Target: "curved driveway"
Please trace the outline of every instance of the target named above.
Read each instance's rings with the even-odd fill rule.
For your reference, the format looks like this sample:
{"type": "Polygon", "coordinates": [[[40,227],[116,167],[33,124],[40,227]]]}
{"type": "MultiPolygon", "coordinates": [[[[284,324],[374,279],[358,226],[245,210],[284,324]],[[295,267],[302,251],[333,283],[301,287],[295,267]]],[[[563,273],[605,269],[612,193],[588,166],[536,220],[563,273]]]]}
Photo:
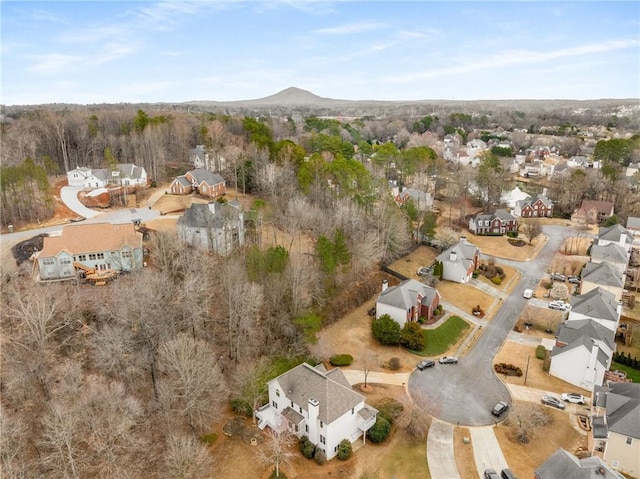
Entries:
{"type": "Polygon", "coordinates": [[[508,389],[494,373],[492,366],[493,359],[515,324],[520,313],[526,302],[523,296],[524,289],[533,288],[546,272],[547,268],[561,244],[568,228],[557,226],[545,226],[542,231],[550,238],[537,257],[527,262],[501,261],[514,267],[521,271],[523,277],[489,323],[471,351],[459,360],[458,365],[441,365],[422,371],[417,370],[409,377],[408,388],[413,400],[431,415],[444,421],[465,426],[480,426],[494,424],[498,420],[490,414],[491,409],[498,401],[503,400],[512,403],[508,389]]]}
{"type": "Polygon", "coordinates": [[[101,213],[86,207],[82,204],[78,198],[78,194],[84,187],[76,187],[66,186],[61,188],[60,195],[62,202],[71,210],[84,218],[92,218],[100,215],[101,213]]]}

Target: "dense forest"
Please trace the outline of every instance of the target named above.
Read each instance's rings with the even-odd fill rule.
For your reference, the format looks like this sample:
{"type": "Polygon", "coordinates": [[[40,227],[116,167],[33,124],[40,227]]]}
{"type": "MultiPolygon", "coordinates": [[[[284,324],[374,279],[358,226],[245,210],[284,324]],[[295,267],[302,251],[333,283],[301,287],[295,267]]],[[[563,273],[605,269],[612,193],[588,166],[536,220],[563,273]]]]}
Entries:
{"type": "MultiPolygon", "coordinates": [[[[207,451],[207,439],[215,413],[231,404],[236,412],[248,414],[264,400],[266,380],[308,357],[307,344],[313,341],[315,332],[373,296],[379,287],[378,266],[403,254],[414,245],[417,231],[443,245],[452,238],[436,230],[436,214],[410,202],[399,209],[388,193],[389,181],[430,191],[444,205],[455,205],[460,216],[447,218],[452,230],[464,223],[464,206],[469,200],[489,210],[513,179],[501,150],[488,150],[475,170],[444,161],[440,151],[445,134],[460,142],[485,135],[508,137],[515,151],[553,143],[575,155],[585,141],[577,133],[593,125],[566,124],[568,118],[531,118],[516,112],[483,116],[458,112],[410,118],[337,120],[310,116],[300,121],[292,119],[113,107],[59,111],[36,109],[6,117],[2,127],[2,223],[34,220],[50,214],[52,200],[47,179],[79,166],[104,167],[114,161],[144,166],[153,182],[165,182],[175,173],[188,169],[189,150],[202,143],[228,183],[257,197],[247,217],[254,233],[247,245],[226,259],[185,248],[172,233],[153,234],[149,244],[149,267],[101,288],[69,284],[35,285],[27,270],[2,278],[1,463],[3,478],[45,477],[208,477],[216,457],[207,451]],[[528,134],[497,123],[505,117],[552,130],[559,136],[528,134]],[[290,243],[265,247],[259,234],[266,225],[286,232],[290,243]],[[312,245],[312,254],[298,254],[292,246],[303,239],[312,245]]],[[[575,170],[565,178],[544,183],[563,215],[585,198],[613,200],[620,215],[639,214],[638,178],[626,179],[622,168],[638,158],[638,136],[611,137],[597,140],[594,153],[605,162],[601,169],[575,170]]]]}

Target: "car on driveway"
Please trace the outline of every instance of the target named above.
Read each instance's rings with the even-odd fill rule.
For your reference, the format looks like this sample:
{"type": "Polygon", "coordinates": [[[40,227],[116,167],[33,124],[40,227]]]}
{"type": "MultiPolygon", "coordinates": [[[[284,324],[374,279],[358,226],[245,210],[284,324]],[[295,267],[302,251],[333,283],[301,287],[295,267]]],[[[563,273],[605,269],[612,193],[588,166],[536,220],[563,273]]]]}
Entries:
{"type": "Polygon", "coordinates": [[[491,412],[494,416],[499,417],[505,412],[507,411],[509,407],[508,403],[504,401],[499,401],[493,408],[491,412]]]}
{"type": "Polygon", "coordinates": [[[431,267],[421,266],[417,271],[417,275],[422,276],[426,276],[432,273],[432,269],[431,267]]]}
{"type": "Polygon", "coordinates": [[[570,304],[560,300],[555,300],[550,302],[549,301],[548,307],[551,309],[563,311],[566,311],[572,308],[570,304]]]}
{"type": "Polygon", "coordinates": [[[457,364],[458,360],[458,357],[454,356],[445,356],[441,358],[440,357],[439,362],[441,364],[457,364]]]}
{"type": "Polygon", "coordinates": [[[585,398],[583,395],[576,393],[563,393],[561,397],[563,401],[571,403],[580,404],[585,404],[585,398]]]}
{"type": "Polygon", "coordinates": [[[568,282],[574,284],[580,284],[581,280],[581,278],[577,276],[569,276],[567,279],[568,282]]]}
{"type": "Polygon", "coordinates": [[[551,280],[554,281],[564,282],[566,281],[566,277],[564,275],[557,273],[552,273],[550,276],[551,280]]]}
{"type": "Polygon", "coordinates": [[[541,398],[541,402],[542,404],[557,408],[557,409],[564,410],[566,406],[565,405],[565,404],[555,397],[548,395],[543,395],[541,398]]]}
{"type": "Polygon", "coordinates": [[[484,472],[483,477],[484,475],[484,479],[500,479],[500,478],[496,471],[492,469],[486,469],[484,472]]]}
{"type": "Polygon", "coordinates": [[[435,361],[426,359],[418,363],[417,367],[419,370],[423,370],[427,368],[434,367],[435,365],[435,361]]]}

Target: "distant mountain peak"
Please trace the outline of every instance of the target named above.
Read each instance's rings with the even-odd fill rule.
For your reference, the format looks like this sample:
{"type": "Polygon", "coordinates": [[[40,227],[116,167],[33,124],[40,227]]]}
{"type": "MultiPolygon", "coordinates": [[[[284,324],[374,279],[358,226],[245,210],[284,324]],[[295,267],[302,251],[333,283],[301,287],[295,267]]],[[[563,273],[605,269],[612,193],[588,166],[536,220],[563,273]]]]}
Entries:
{"type": "Polygon", "coordinates": [[[287,105],[305,105],[316,104],[327,99],[316,95],[311,92],[295,87],[289,87],[273,95],[250,101],[262,104],[287,105]]]}

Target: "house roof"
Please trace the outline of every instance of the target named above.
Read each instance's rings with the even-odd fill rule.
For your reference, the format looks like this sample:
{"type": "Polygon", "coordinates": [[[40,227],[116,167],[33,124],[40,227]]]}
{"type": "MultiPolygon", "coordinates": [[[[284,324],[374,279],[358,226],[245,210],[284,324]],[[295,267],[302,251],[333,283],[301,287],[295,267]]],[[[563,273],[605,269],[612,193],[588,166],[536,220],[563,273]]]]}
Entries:
{"type": "Polygon", "coordinates": [[[222,229],[228,222],[234,223],[238,222],[242,210],[240,204],[235,200],[224,203],[210,202],[207,204],[193,203],[177,221],[177,225],[189,227],[222,229]]]}
{"type": "Polygon", "coordinates": [[[623,383],[609,382],[607,386],[598,386],[594,388],[594,394],[597,398],[598,405],[605,408],[606,422],[608,430],[627,436],[640,439],[640,421],[637,420],[640,416],[640,383],[623,383]]]}
{"type": "Polygon", "coordinates": [[[454,245],[437,256],[436,260],[443,262],[451,262],[451,253],[455,253],[456,258],[455,262],[462,264],[466,271],[473,261],[475,256],[478,251],[478,248],[463,237],[454,245]]]}
{"type": "Polygon", "coordinates": [[[108,169],[94,169],[90,174],[101,180],[106,181],[110,178],[110,173],[108,169]]]}
{"type": "Polygon", "coordinates": [[[539,194],[532,197],[530,196],[524,199],[518,201],[515,203],[523,207],[526,205],[533,205],[536,201],[540,201],[548,207],[551,207],[553,204],[547,197],[541,194],[539,194]]]}
{"type": "Polygon", "coordinates": [[[612,350],[614,350],[614,332],[610,329],[600,324],[592,319],[578,319],[576,320],[570,320],[563,323],[558,330],[557,335],[557,340],[564,343],[569,344],[578,339],[584,336],[602,341],[612,350]]]}
{"type": "Polygon", "coordinates": [[[195,163],[193,162],[197,159],[204,161],[205,157],[205,146],[203,145],[197,145],[197,146],[189,151],[189,159],[190,163],[195,163]]]}
{"type": "Polygon", "coordinates": [[[628,260],[626,250],[618,243],[612,242],[605,245],[595,244],[592,247],[590,252],[591,258],[616,264],[617,263],[622,263],[627,264],[628,260]]]}
{"type": "Polygon", "coordinates": [[[608,320],[618,322],[618,304],[615,298],[614,294],[600,287],[598,287],[586,293],[576,296],[571,300],[572,306],[570,316],[574,313],[578,313],[592,318],[608,320]]]}
{"type": "Polygon", "coordinates": [[[211,186],[226,182],[225,181],[224,178],[220,175],[201,168],[197,168],[188,172],[195,180],[198,185],[202,184],[204,182],[211,186]]]}
{"type": "Polygon", "coordinates": [[[494,213],[488,214],[479,214],[475,216],[475,221],[482,220],[488,220],[490,221],[498,217],[501,221],[510,221],[517,220],[517,218],[509,213],[506,209],[497,209],[494,213]]]}
{"type": "Polygon", "coordinates": [[[120,250],[125,246],[132,248],[140,248],[142,244],[142,233],[137,232],[134,225],[130,223],[123,224],[97,223],[93,224],[73,225],[64,227],[60,236],[53,236],[45,237],[42,250],[38,253],[38,258],[52,257],[65,250],[72,254],[78,254],[120,250]]]}
{"type": "Polygon", "coordinates": [[[598,236],[599,239],[604,240],[615,242],[619,242],[622,235],[626,235],[628,244],[633,242],[633,234],[621,225],[616,223],[615,225],[608,227],[602,227],[599,229],[598,236]]]}
{"type": "Polygon", "coordinates": [[[395,286],[390,287],[383,291],[378,298],[377,302],[407,310],[416,304],[417,295],[422,295],[421,304],[426,305],[432,304],[433,300],[438,293],[435,289],[420,282],[413,279],[408,279],[395,286]]]}
{"type": "Polygon", "coordinates": [[[614,471],[600,458],[596,456],[579,459],[562,448],[553,453],[547,460],[534,471],[534,476],[539,479],[592,479],[596,478],[607,479],[619,479],[622,477],[614,471]]]}
{"type": "Polygon", "coordinates": [[[583,200],[580,208],[586,211],[594,209],[598,211],[599,214],[608,215],[612,214],[614,206],[612,202],[599,201],[591,200],[583,200]]]}
{"type": "MultiPolygon", "coordinates": [[[[590,353],[591,353],[595,345],[595,341],[587,335],[583,335],[563,347],[556,346],[552,349],[551,356],[553,358],[579,348],[583,348],[590,353]]],[[[608,361],[611,358],[599,347],[597,354],[597,360],[606,370],[608,361]]]]}
{"type": "Polygon", "coordinates": [[[191,182],[184,176],[177,176],[174,181],[178,182],[181,185],[185,187],[190,186],[191,186],[191,182]]]}
{"type": "Polygon", "coordinates": [[[624,280],[621,273],[610,263],[606,261],[599,263],[590,262],[585,265],[581,273],[582,280],[604,286],[609,286],[622,288],[624,285],[624,280]]]}
{"type": "Polygon", "coordinates": [[[302,364],[284,373],[273,380],[279,385],[286,397],[293,401],[305,410],[308,410],[308,399],[315,399],[319,404],[319,413],[318,418],[325,423],[329,424],[359,404],[364,402],[365,397],[344,385],[342,379],[337,381],[338,375],[344,376],[341,371],[328,373],[324,373],[306,363],[302,364]]]}
{"type": "Polygon", "coordinates": [[[640,229],[640,217],[635,217],[629,216],[627,219],[626,228],[640,229]]]}
{"type": "Polygon", "coordinates": [[[125,177],[134,179],[138,179],[142,178],[142,176],[144,169],[133,164],[126,163],[124,164],[117,164],[116,167],[121,173],[125,177]]]}

